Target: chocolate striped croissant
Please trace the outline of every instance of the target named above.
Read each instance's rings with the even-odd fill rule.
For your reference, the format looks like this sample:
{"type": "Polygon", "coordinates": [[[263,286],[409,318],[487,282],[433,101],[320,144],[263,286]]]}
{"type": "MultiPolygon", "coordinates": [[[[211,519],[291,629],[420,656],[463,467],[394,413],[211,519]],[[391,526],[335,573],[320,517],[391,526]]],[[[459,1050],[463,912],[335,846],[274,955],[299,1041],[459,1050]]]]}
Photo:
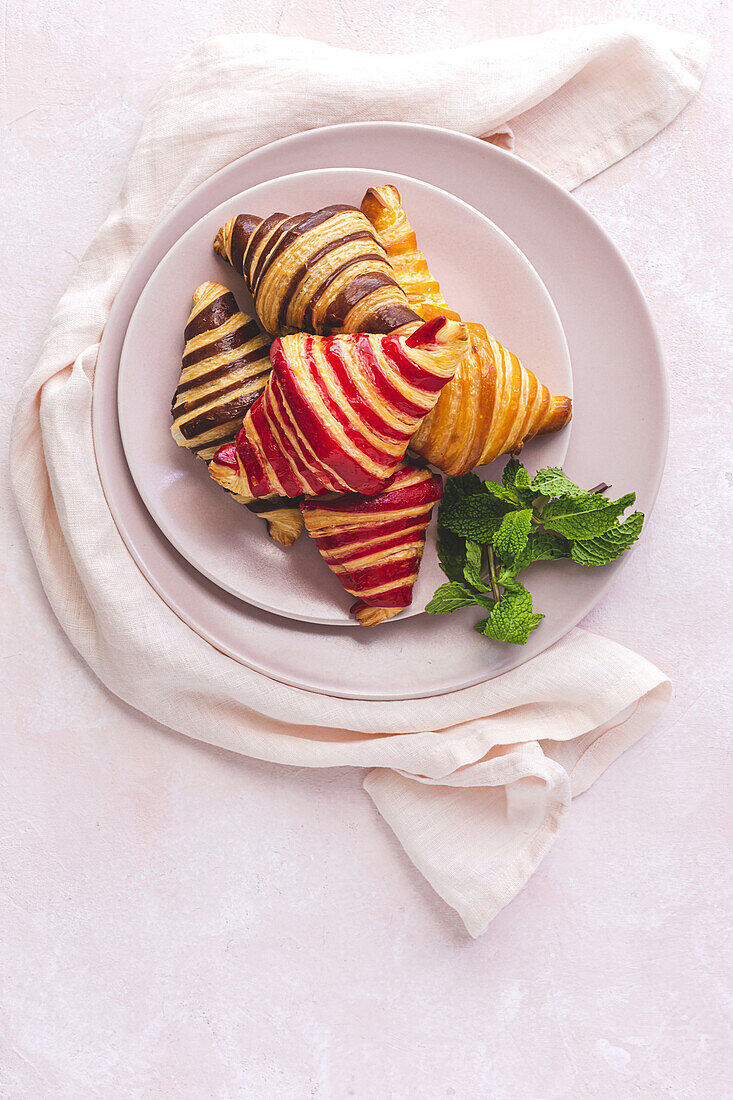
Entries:
{"type": "Polygon", "coordinates": [[[350,494],[336,497],[307,500],[301,505],[307,531],[315,541],[322,556],[345,590],[358,599],[351,609],[361,626],[375,626],[397,614],[410,603],[425,544],[425,533],[434,504],[441,500],[442,480],[427,469],[403,463],[379,494],[371,497],[350,494]]]}
{"type": "Polygon", "coordinates": [[[243,213],[220,227],[213,248],[243,276],[255,302],[256,311],[265,330],[277,336],[296,331],[324,335],[361,332],[386,333],[419,317],[409,306],[404,292],[396,281],[383,246],[366,217],[353,206],[331,205],[317,211],[291,216],[276,212],[263,220],[243,213]]]}
{"type": "MultiPolygon", "coordinates": [[[[503,454],[518,453],[526,442],[536,435],[558,431],[571,420],[572,404],[568,397],[554,397],[521,362],[478,324],[467,324],[469,345],[452,381],[444,388],[435,407],[419,427],[411,443],[412,448],[449,475],[458,476],[478,465],[486,464],[503,454]]],[[[361,209],[381,236],[398,280],[405,290],[411,307],[423,318],[428,319],[436,314],[457,317],[443,302],[440,288],[417,245],[415,234],[405,214],[398,189],[390,185],[367,190],[361,209]]]]}
{"type": "MultiPolygon", "coordinates": [[[[181,376],[172,401],[172,435],[177,444],[187,448],[208,463],[222,446],[233,441],[247,410],[262,392],[270,372],[270,338],[263,335],[255,320],[240,312],[233,294],[221,283],[205,282],[193,294],[193,305],[186,327],[181,376]]],[[[302,518],[296,502],[288,507],[287,503],[268,507],[266,518],[271,536],[283,545],[291,546],[302,530],[302,518]]],[[[256,505],[250,508],[264,514],[256,505]]]]}
{"type": "Polygon", "coordinates": [[[359,492],[370,496],[378,492],[395,472],[419,423],[434,405],[443,386],[450,380],[467,347],[464,325],[437,316],[407,337],[354,334],[323,338],[300,333],[275,340],[271,349],[272,372],[262,396],[250,409],[236,438],[236,446],[220,449],[210,467],[210,474],[226,488],[246,499],[272,496],[318,495],[324,492],[359,492]]]}

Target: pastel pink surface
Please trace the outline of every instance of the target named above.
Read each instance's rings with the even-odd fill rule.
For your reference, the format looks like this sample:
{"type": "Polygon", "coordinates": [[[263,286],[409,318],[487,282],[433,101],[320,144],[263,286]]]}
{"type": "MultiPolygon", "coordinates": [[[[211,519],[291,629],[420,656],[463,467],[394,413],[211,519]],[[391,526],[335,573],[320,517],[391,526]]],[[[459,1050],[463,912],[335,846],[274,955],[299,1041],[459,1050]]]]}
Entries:
{"type": "MultiPolygon", "coordinates": [[[[268,161],[275,177],[206,210],[215,182],[202,192],[196,206],[202,215],[165,255],[143,288],[126,330],[119,367],[118,412],[127,465],[149,513],[172,545],[209,580],[256,607],[304,622],[338,626],[357,626],[349,611],[352,602],[323,563],[313,542],[304,534],[288,552],[267,537],[263,522],[225,495],[207,474],[205,466],[173,441],[170,432],[170,401],[179,379],[184,328],[195,286],[206,280],[222,281],[234,291],[242,310],[252,313],[252,303],[242,280],[212,250],[216,229],[240,212],[315,210],[337,200],[358,206],[367,187],[390,182],[398,186],[420,242],[440,280],[445,296],[466,318],[479,320],[538,374],[553,393],[572,396],[572,381],[567,344],[552,300],[531,265],[504,233],[476,210],[436,187],[392,172],[353,168],[328,168],[277,177],[277,152],[268,161]]],[[[420,614],[443,578],[436,554],[436,523],[434,517],[411,604],[399,618],[420,614]]],[[[531,458],[539,465],[562,465],[569,444],[572,425],[567,431],[539,438],[531,447],[531,458]]],[[[187,225],[188,212],[174,211],[170,219],[172,232],[187,225]]],[[[248,179],[245,162],[234,179],[248,179]]],[[[146,271],[149,258],[141,257],[141,267],[146,271]]]]}
{"type": "MultiPolygon", "coordinates": [[[[675,679],[675,697],[658,727],[575,804],[569,828],[526,889],[479,941],[468,944],[458,921],[403,859],[351,771],[295,771],[237,758],[171,734],[113,699],[81,663],[50,612],[4,479],[2,483],[4,594],[2,867],[3,1019],[0,1078],[11,1100],[150,1097],[195,1100],[211,1095],[293,1097],[484,1098],[488,1084],[513,1100],[725,1097],[730,1077],[729,1036],[723,1011],[729,920],[720,899],[722,870],[729,862],[729,782],[724,766],[731,712],[729,661],[718,626],[728,526],[720,526],[720,506],[730,492],[729,424],[710,394],[721,394],[721,353],[730,332],[719,290],[730,278],[730,251],[720,231],[728,216],[730,173],[724,150],[729,133],[731,11],[726,5],[650,0],[647,18],[712,37],[718,43],[704,91],[667,131],[576,193],[627,256],[642,284],[661,333],[672,380],[672,432],[667,470],[648,530],[623,575],[583,624],[644,653],[675,679]],[[678,583],[693,514],[696,522],[695,574],[678,583]]],[[[142,113],[175,62],[202,34],[244,29],[245,15],[231,3],[160,0],[151,34],[150,4],[101,5],[41,0],[32,13],[10,2],[5,20],[5,256],[0,272],[6,399],[0,406],[5,435],[18,387],[31,369],[58,298],[115,197],[142,113]],[[20,285],[33,305],[19,326],[15,309],[20,285]],[[45,225],[44,262],[30,245],[45,225]]],[[[424,49],[608,19],[603,0],[496,0],[495,4],[403,5],[396,21],[393,5],[262,2],[256,16],[262,30],[313,35],[364,49],[424,49]]],[[[638,15],[638,4],[620,0],[613,14],[638,15]]]]}
{"type": "MultiPolygon", "coordinates": [[[[666,380],[657,339],[644,299],[627,265],[600,228],[570,195],[524,162],[492,146],[449,131],[401,124],[377,123],[317,129],[270,145],[226,167],[186,199],[149,239],[116,298],[101,344],[94,385],[93,427],[97,460],[108,504],[129,549],[157,591],[182,618],[221,651],[277,680],[326,694],[367,699],[423,698],[476,684],[528,660],[572,628],[600,597],[623,563],[586,571],[568,562],[534,565],[531,591],[546,617],[523,648],[490,642],[470,629],[476,615],[469,609],[446,616],[394,620],[376,629],[343,631],[265,614],[206,581],[164,540],[133,486],[122,448],[117,417],[117,375],[123,341],[132,311],[152,271],[185,230],[229,195],[306,164],[327,168],[360,159],[381,173],[419,170],[437,185],[452,183],[459,196],[491,215],[510,238],[521,235],[524,255],[541,274],[560,313],[573,367],[575,410],[572,432],[537,443],[539,455],[570,440],[566,467],[579,483],[590,486],[604,479],[620,494],[635,489],[640,509],[650,512],[662,471],[667,431],[666,380]]],[[[157,421],[168,416],[162,388],[157,421]]],[[[530,468],[537,468],[531,445],[525,455],[530,468]]],[[[166,463],[172,452],[161,429],[166,463]]],[[[216,486],[206,487],[216,505],[216,486]]],[[[494,477],[504,465],[497,459],[494,477]]]]}

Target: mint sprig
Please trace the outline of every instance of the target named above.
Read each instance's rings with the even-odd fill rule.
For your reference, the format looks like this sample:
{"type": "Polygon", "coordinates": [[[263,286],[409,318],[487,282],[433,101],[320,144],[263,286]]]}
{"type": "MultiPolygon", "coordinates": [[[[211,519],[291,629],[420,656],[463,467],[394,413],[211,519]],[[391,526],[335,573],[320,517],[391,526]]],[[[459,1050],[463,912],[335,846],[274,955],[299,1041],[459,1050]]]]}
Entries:
{"type": "Polygon", "coordinates": [[[622,517],[635,500],[633,492],[611,502],[603,494],[609,486],[586,490],[576,484],[560,468],[548,467],[531,477],[523,463],[511,457],[503,470],[502,483],[483,481],[474,473],[447,480],[439,512],[438,552],[440,564],[449,581],[438,588],[425,609],[432,614],[445,614],[469,606],[481,607],[490,613],[474,625],[476,630],[489,638],[522,646],[544,616],[534,611],[531,594],[518,576],[535,562],[569,559],[585,567],[599,567],[618,559],[638,538],[645,520],[641,511],[622,517]]]}

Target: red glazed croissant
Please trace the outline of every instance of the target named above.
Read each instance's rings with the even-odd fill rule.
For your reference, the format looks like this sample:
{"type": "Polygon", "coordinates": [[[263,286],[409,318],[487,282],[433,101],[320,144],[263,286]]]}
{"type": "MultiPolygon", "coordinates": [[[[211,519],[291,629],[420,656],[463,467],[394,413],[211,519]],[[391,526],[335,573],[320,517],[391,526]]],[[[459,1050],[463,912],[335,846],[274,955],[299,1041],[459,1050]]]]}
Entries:
{"type": "Polygon", "coordinates": [[[351,610],[362,626],[375,626],[397,614],[410,603],[425,543],[425,533],[434,504],[441,499],[442,489],[441,478],[427,470],[404,462],[379,494],[371,497],[352,494],[335,497],[307,500],[301,505],[307,531],[316,542],[321,555],[347,592],[358,598],[351,610]]]}
{"type": "Polygon", "coordinates": [[[301,494],[312,497],[328,491],[376,494],[394,473],[418,424],[434,405],[441,389],[451,378],[466,349],[466,334],[462,323],[435,317],[407,337],[357,334],[321,338],[299,334],[275,340],[271,350],[273,370],[261,399],[250,409],[233,446],[220,450],[209,468],[212,477],[245,499],[276,495],[292,497],[301,494]]]}
{"type": "MultiPolygon", "coordinates": [[[[193,306],[187,322],[181,375],[172,403],[173,424],[170,430],[177,444],[187,448],[208,463],[221,447],[233,441],[246,412],[263,391],[270,372],[270,338],[263,335],[256,322],[239,310],[233,294],[221,283],[205,282],[197,288],[193,297],[193,306]]],[[[249,505],[250,509],[264,515],[271,537],[285,546],[291,546],[302,530],[302,517],[296,502],[274,502],[266,506],[249,505]]]]}
{"type": "Polygon", "coordinates": [[[366,217],[353,206],[335,205],[289,217],[278,212],[262,220],[252,215],[240,215],[226,223],[218,232],[213,246],[245,279],[264,329],[276,336],[296,331],[320,334],[367,332],[386,333],[419,317],[408,305],[405,293],[397,283],[383,246],[366,217]]]}

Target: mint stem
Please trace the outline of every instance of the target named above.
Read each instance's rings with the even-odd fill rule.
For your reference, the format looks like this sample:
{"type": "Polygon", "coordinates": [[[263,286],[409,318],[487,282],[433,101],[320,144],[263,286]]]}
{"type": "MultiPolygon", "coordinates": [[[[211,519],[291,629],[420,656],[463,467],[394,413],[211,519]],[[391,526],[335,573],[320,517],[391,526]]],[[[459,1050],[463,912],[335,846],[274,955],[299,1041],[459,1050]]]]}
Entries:
{"type": "Polygon", "coordinates": [[[492,594],[495,601],[498,602],[500,598],[499,590],[496,577],[495,566],[495,560],[493,547],[489,544],[488,551],[489,577],[492,594]]]}

